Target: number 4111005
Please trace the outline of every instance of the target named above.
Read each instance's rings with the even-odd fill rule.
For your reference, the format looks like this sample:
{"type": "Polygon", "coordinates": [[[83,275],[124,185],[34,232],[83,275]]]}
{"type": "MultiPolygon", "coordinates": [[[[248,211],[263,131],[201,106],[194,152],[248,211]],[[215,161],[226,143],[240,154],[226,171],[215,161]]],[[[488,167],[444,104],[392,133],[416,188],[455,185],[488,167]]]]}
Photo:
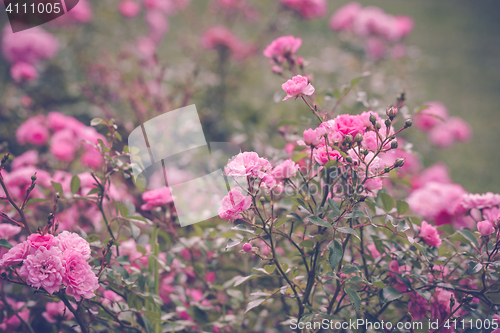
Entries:
{"type": "Polygon", "coordinates": [[[50,14],[52,13],[57,14],[61,12],[61,6],[60,2],[53,3],[47,2],[49,3],[39,3],[36,5],[32,2],[29,6],[25,3],[20,6],[17,2],[16,4],[9,3],[6,10],[9,14],[13,12],[17,14],[50,14]]]}
{"type": "Polygon", "coordinates": [[[496,319],[480,319],[472,320],[474,319],[464,320],[466,319],[458,320],[447,320],[443,326],[444,328],[453,329],[463,329],[467,328],[476,329],[495,329],[499,328],[499,324],[496,319]]]}

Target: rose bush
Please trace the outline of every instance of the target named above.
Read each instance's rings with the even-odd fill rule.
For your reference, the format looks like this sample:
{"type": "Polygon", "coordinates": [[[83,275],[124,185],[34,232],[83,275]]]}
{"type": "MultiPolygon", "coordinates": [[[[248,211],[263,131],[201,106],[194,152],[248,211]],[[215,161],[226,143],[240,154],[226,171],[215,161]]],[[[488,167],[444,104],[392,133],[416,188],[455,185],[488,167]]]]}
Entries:
{"type": "MultiPolygon", "coordinates": [[[[424,170],[419,153],[430,143],[442,148],[470,139],[471,131],[466,121],[453,117],[441,102],[417,103],[402,92],[406,87],[389,73],[391,65],[407,58],[404,39],[413,29],[413,19],[354,3],[342,7],[329,19],[329,27],[342,36],[343,45],[326,50],[357,66],[336,66],[336,78],[322,76],[331,63],[307,54],[303,43],[308,35],[292,32],[286,21],[319,19],[327,14],[327,1],[276,1],[276,17],[267,13],[270,4],[220,0],[206,3],[208,14],[201,30],[183,35],[179,47],[193,58],[183,67],[161,62],[161,41],[171,32],[169,22],[197,12],[192,1],[123,1],[108,9],[120,20],[144,22],[149,30],[122,44],[118,53],[82,63],[80,68],[69,68],[64,100],[45,100],[37,95],[52,60],[69,56],[61,53],[62,29],[80,29],[82,24],[93,24],[94,10],[108,5],[81,1],[73,13],[36,30],[37,38],[21,32],[18,39],[5,27],[1,50],[11,69],[11,117],[17,124],[8,141],[14,152],[3,154],[0,169],[0,268],[1,272],[0,327],[1,331],[46,332],[54,329],[65,332],[316,332],[339,323],[360,319],[396,332],[397,323],[409,324],[415,331],[476,332],[479,320],[487,331],[493,331],[499,320],[500,194],[472,194],[451,180],[446,165],[439,163],[424,170]],[[223,173],[234,186],[220,202],[219,218],[180,228],[172,190],[166,187],[142,192],[134,182],[131,149],[123,139],[136,127],[156,115],[193,103],[201,103],[204,111],[200,113],[208,138],[230,139],[247,150],[227,160],[223,173]],[[258,117],[272,133],[243,138],[229,134],[253,126],[258,117]],[[254,75],[256,62],[263,65],[255,86],[240,84],[239,79],[254,75]],[[429,135],[429,141],[410,143],[408,132],[417,129],[429,135]],[[82,113],[65,111],[65,106],[73,97],[77,100],[70,110],[83,103],[89,110],[82,113]],[[266,27],[252,35],[246,32],[257,25],[266,27]],[[243,111],[236,116],[227,112],[233,106],[243,111]],[[428,329],[427,322],[438,320],[436,328],[428,329]],[[393,85],[380,84],[384,77],[393,85]],[[85,83],[75,78],[85,74],[85,83]]],[[[168,181],[182,182],[192,176],[186,170],[169,170],[176,176],[168,181]]],[[[350,331],[366,332],[366,325],[350,331]]],[[[320,54],[322,45],[317,45],[313,52],[320,54]]]]}

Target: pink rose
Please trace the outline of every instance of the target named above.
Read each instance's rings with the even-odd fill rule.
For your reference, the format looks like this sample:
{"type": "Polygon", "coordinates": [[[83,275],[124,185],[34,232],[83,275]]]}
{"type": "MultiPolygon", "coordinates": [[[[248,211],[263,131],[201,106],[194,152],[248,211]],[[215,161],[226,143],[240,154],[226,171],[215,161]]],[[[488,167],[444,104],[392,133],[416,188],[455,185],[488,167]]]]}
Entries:
{"type": "Polygon", "coordinates": [[[318,146],[322,141],[323,137],[326,133],[326,129],[322,127],[319,127],[315,129],[308,129],[303,132],[303,138],[304,138],[303,142],[308,145],[314,146],[318,146]]]}
{"type": "Polygon", "coordinates": [[[6,223],[1,223],[0,226],[0,239],[7,239],[7,240],[16,235],[20,233],[22,229],[21,227],[6,223]]]}
{"type": "Polygon", "coordinates": [[[59,44],[56,38],[51,34],[39,27],[35,27],[28,30],[13,33],[10,26],[5,26],[3,32],[2,45],[2,50],[5,57],[10,63],[24,62],[34,65],[45,59],[49,59],[55,56],[58,50],[59,44]]]}
{"type": "Polygon", "coordinates": [[[365,49],[369,57],[375,60],[378,60],[383,58],[386,52],[386,45],[380,38],[374,37],[370,37],[370,38],[366,40],[365,49]]]}
{"type": "Polygon", "coordinates": [[[421,320],[427,315],[428,309],[428,301],[423,297],[419,295],[421,294],[410,292],[412,293],[408,293],[409,297],[408,307],[408,311],[412,316],[414,320],[421,320]]]}
{"type": "Polygon", "coordinates": [[[245,243],[242,248],[244,252],[248,253],[249,252],[252,250],[252,245],[249,243],[245,243]]]}
{"type": "Polygon", "coordinates": [[[490,221],[485,220],[477,223],[477,228],[478,230],[481,234],[481,236],[488,236],[496,231],[493,225],[490,221]]]}
{"type": "Polygon", "coordinates": [[[132,18],[138,15],[141,9],[140,5],[135,1],[131,0],[124,0],[120,2],[119,7],[119,12],[124,16],[128,18],[132,18]]]}
{"type": "Polygon", "coordinates": [[[303,18],[308,19],[313,19],[322,17],[326,14],[327,10],[327,5],[326,0],[281,0],[282,4],[298,12],[303,18]]]}
{"type": "Polygon", "coordinates": [[[49,137],[49,133],[44,123],[46,118],[42,115],[39,115],[34,117],[30,118],[20,125],[16,131],[16,138],[19,144],[23,145],[26,143],[28,143],[40,146],[46,143],[49,137]]]}
{"type": "Polygon", "coordinates": [[[11,76],[15,82],[27,81],[27,82],[35,80],[38,78],[38,73],[35,67],[29,63],[23,62],[19,62],[15,63],[11,68],[11,76]]]}
{"type": "Polygon", "coordinates": [[[98,279],[85,259],[80,253],[72,249],[65,251],[62,259],[63,267],[63,283],[67,286],[66,290],[66,294],[75,297],[76,300],[80,300],[81,297],[89,299],[95,296],[94,292],[99,286],[98,279]]]}
{"type": "Polygon", "coordinates": [[[420,130],[426,132],[430,131],[432,128],[448,119],[448,111],[446,107],[442,103],[438,102],[428,102],[424,104],[430,107],[424,109],[415,115],[414,122],[415,126],[420,130]]]}
{"type": "Polygon", "coordinates": [[[208,272],[205,276],[205,280],[207,283],[211,283],[215,282],[216,278],[216,276],[214,272],[208,272]]]}
{"type": "Polygon", "coordinates": [[[37,164],[38,162],[38,151],[34,150],[29,150],[14,159],[11,164],[11,167],[13,170],[28,166],[33,166],[37,164]]]}
{"type": "Polygon", "coordinates": [[[407,16],[399,15],[395,17],[396,20],[397,34],[399,38],[403,38],[409,34],[413,29],[414,25],[414,20],[407,16]]]}
{"type": "Polygon", "coordinates": [[[342,160],[342,155],[336,150],[328,146],[324,146],[324,147],[317,148],[313,150],[313,155],[314,159],[318,164],[323,165],[330,161],[342,160]]]}
{"type": "Polygon", "coordinates": [[[463,119],[457,117],[453,117],[448,120],[448,125],[455,139],[461,142],[466,142],[470,140],[471,134],[471,129],[468,123],[463,120],[463,119]]]}
{"type": "Polygon", "coordinates": [[[27,241],[31,249],[30,253],[34,253],[39,247],[44,247],[48,249],[52,248],[56,243],[54,236],[50,234],[42,235],[35,233],[32,234],[27,237],[27,241]]]}
{"type": "Polygon", "coordinates": [[[19,275],[25,279],[27,284],[38,289],[41,287],[45,289],[49,294],[52,294],[60,289],[62,278],[64,271],[61,256],[61,251],[56,247],[51,247],[48,249],[41,245],[33,254],[28,255],[19,271],[19,275]]]}
{"type": "Polygon", "coordinates": [[[4,254],[0,261],[0,267],[4,267],[4,268],[9,266],[16,265],[23,262],[27,257],[29,253],[30,247],[27,241],[20,243],[11,248],[8,252],[4,254]]]}
{"type": "Polygon", "coordinates": [[[376,259],[381,256],[380,252],[377,249],[374,243],[371,243],[367,245],[367,248],[373,258],[376,259]]]}
{"type": "Polygon", "coordinates": [[[294,177],[298,170],[299,170],[299,165],[292,161],[293,160],[288,159],[274,168],[272,172],[272,175],[277,179],[285,179],[294,177]]]}
{"type": "Polygon", "coordinates": [[[302,43],[302,39],[291,35],[280,37],[274,40],[264,49],[263,54],[265,57],[269,58],[271,62],[274,62],[272,58],[276,58],[278,62],[284,62],[288,59],[295,54],[300,47],[302,43]]]}
{"type": "Polygon", "coordinates": [[[168,31],[170,26],[168,20],[163,13],[153,10],[147,10],[145,18],[150,30],[148,37],[155,42],[159,43],[163,37],[168,31]]]}
{"type": "Polygon", "coordinates": [[[351,30],[355,18],[357,14],[361,11],[362,7],[359,3],[355,2],[350,2],[339,9],[333,14],[329,21],[329,25],[331,29],[335,31],[344,30],[351,30]]]}
{"type": "Polygon", "coordinates": [[[174,198],[171,193],[170,189],[167,187],[163,187],[165,188],[156,189],[145,192],[142,194],[142,198],[146,203],[141,206],[141,209],[146,210],[150,210],[154,208],[154,207],[163,206],[173,202],[174,198]]]}
{"type": "Polygon", "coordinates": [[[231,50],[236,59],[243,59],[252,53],[253,53],[254,47],[253,45],[248,45],[244,43],[235,36],[232,31],[227,28],[223,26],[213,26],[206,30],[203,35],[201,40],[201,44],[204,49],[215,49],[220,46],[225,46],[231,50]]]}
{"type": "Polygon", "coordinates": [[[231,220],[241,218],[241,212],[242,212],[250,208],[252,200],[251,196],[243,196],[239,189],[235,188],[235,189],[230,190],[228,196],[223,197],[221,206],[218,211],[219,215],[222,219],[227,219],[231,220]]]}
{"type": "Polygon", "coordinates": [[[253,152],[243,152],[233,157],[228,163],[224,170],[227,176],[232,177],[243,177],[251,175],[253,176],[260,177],[260,178],[265,176],[265,171],[271,169],[271,165],[268,160],[264,158],[260,158],[257,153],[253,152]]]}
{"type": "Polygon", "coordinates": [[[363,134],[366,128],[360,116],[356,115],[343,114],[338,116],[334,119],[334,123],[333,128],[335,131],[339,132],[344,136],[350,134],[354,138],[358,133],[363,134]]]}
{"type": "Polygon", "coordinates": [[[391,272],[395,273],[399,273],[400,266],[399,265],[397,261],[396,260],[392,260],[389,264],[389,268],[391,272]]]}
{"type": "Polygon", "coordinates": [[[282,88],[288,95],[282,100],[284,101],[293,97],[299,97],[303,95],[309,96],[313,94],[315,90],[313,86],[309,83],[307,78],[300,75],[296,75],[292,79],[287,81],[288,82],[283,83],[282,88]]]}
{"type": "Polygon", "coordinates": [[[422,223],[420,227],[418,227],[420,231],[420,237],[424,239],[424,240],[428,245],[433,246],[439,247],[440,246],[442,242],[440,238],[436,228],[429,224],[425,221],[422,221],[422,223]]]}
{"type": "Polygon", "coordinates": [[[82,154],[81,159],[82,164],[86,165],[93,169],[97,169],[101,167],[104,163],[104,159],[101,154],[96,148],[92,147],[88,147],[84,153],[82,154]]]}
{"type": "Polygon", "coordinates": [[[84,259],[86,260],[90,259],[91,255],[91,251],[89,243],[84,239],[77,234],[72,232],[64,231],[57,235],[55,239],[58,248],[64,253],[69,250],[74,251],[81,254],[84,259]]]}
{"type": "Polygon", "coordinates": [[[50,302],[46,304],[46,310],[41,315],[50,323],[56,324],[55,323],[73,319],[74,317],[70,310],[65,306],[63,301],[58,302],[50,302]]]}
{"type": "Polygon", "coordinates": [[[452,183],[447,166],[443,163],[439,162],[424,170],[421,174],[416,176],[412,179],[411,183],[414,189],[424,187],[427,183],[431,182],[435,182],[439,183],[448,184],[452,183]]]}

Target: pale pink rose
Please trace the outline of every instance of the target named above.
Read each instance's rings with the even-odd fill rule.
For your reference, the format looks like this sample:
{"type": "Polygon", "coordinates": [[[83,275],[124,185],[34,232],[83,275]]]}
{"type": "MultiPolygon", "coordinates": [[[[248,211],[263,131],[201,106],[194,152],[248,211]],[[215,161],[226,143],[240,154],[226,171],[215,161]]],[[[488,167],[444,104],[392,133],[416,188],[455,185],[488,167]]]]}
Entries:
{"type": "Polygon", "coordinates": [[[78,234],[66,231],[64,231],[55,237],[55,240],[58,248],[64,253],[69,250],[80,253],[82,257],[86,260],[90,259],[91,255],[91,251],[89,243],[84,239],[78,235],[78,234]]]}
{"type": "Polygon", "coordinates": [[[57,245],[57,243],[53,235],[49,234],[43,235],[35,233],[32,234],[27,237],[27,241],[30,247],[30,253],[33,254],[38,248],[43,247],[47,249],[51,249],[53,247],[57,245]]]}
{"type": "Polygon", "coordinates": [[[13,170],[18,169],[23,167],[32,166],[36,165],[38,162],[38,151],[34,150],[29,150],[14,159],[11,164],[11,167],[13,170]]]}
{"type": "Polygon", "coordinates": [[[81,297],[89,299],[95,296],[94,292],[99,286],[98,279],[85,259],[79,252],[70,249],[65,252],[62,259],[63,265],[63,283],[67,286],[66,290],[66,294],[74,297],[78,301],[81,297]]]}
{"type": "Polygon", "coordinates": [[[308,129],[303,132],[303,138],[304,138],[303,142],[308,145],[317,146],[318,146],[323,139],[323,137],[326,133],[326,129],[322,127],[319,127],[315,129],[308,129]]]}
{"type": "Polygon", "coordinates": [[[386,45],[380,38],[376,37],[371,37],[366,40],[365,47],[365,49],[367,54],[371,59],[378,60],[383,58],[386,52],[386,45]]]}
{"type": "Polygon", "coordinates": [[[290,159],[288,159],[274,168],[272,172],[272,175],[277,179],[285,179],[294,177],[298,170],[299,170],[299,165],[294,162],[290,159]]]}
{"type": "Polygon", "coordinates": [[[367,245],[367,248],[373,258],[376,259],[381,256],[380,252],[377,249],[374,243],[371,243],[367,245]]]}
{"type": "Polygon", "coordinates": [[[171,193],[170,189],[167,187],[163,187],[165,188],[156,189],[145,192],[142,194],[142,198],[146,203],[141,206],[141,209],[146,210],[150,210],[155,207],[164,206],[172,202],[173,202],[174,198],[171,193]]]}
{"type": "Polygon", "coordinates": [[[412,315],[413,319],[414,320],[419,321],[423,319],[427,314],[428,310],[428,301],[423,297],[417,293],[410,292],[409,294],[408,292],[409,297],[408,308],[408,312],[412,315]]]}
{"type": "Polygon", "coordinates": [[[236,59],[241,60],[253,53],[254,46],[249,44],[248,45],[244,43],[233,34],[233,32],[226,27],[218,25],[219,26],[213,26],[207,29],[204,33],[201,39],[201,46],[205,49],[215,49],[221,46],[229,48],[232,52],[236,59]]]}
{"type": "Polygon", "coordinates": [[[490,221],[485,220],[477,223],[477,228],[478,230],[481,234],[481,236],[488,236],[496,231],[493,225],[490,221]]]}
{"type": "Polygon", "coordinates": [[[361,146],[365,149],[367,149],[373,152],[375,152],[380,144],[381,144],[381,140],[378,137],[377,133],[373,131],[369,131],[363,134],[363,141],[361,142],[361,146]]]}
{"type": "Polygon", "coordinates": [[[429,182],[435,182],[439,183],[448,184],[452,183],[447,166],[443,162],[439,162],[424,170],[421,174],[417,175],[412,179],[411,183],[414,189],[420,188],[424,186],[429,182]]]}
{"type": "Polygon", "coordinates": [[[163,13],[153,10],[147,10],[145,18],[150,30],[148,37],[155,42],[159,43],[163,37],[169,30],[169,22],[163,13]]]}
{"type": "Polygon", "coordinates": [[[323,146],[325,147],[315,148],[313,151],[313,157],[316,162],[321,165],[325,165],[327,162],[332,161],[338,161],[336,160],[342,161],[342,156],[339,151],[336,150],[328,146],[323,146]]]}
{"type": "Polygon", "coordinates": [[[137,16],[140,12],[141,8],[139,4],[136,1],[132,0],[124,0],[120,2],[119,7],[119,12],[124,16],[128,18],[132,18],[137,16]]]}
{"type": "Polygon", "coordinates": [[[290,142],[289,142],[287,143],[286,143],[284,148],[285,152],[289,155],[293,152],[295,148],[295,144],[290,142]]]}
{"type": "Polygon", "coordinates": [[[403,58],[406,54],[407,53],[406,46],[402,44],[397,44],[392,47],[390,54],[392,58],[397,59],[403,58]]]}
{"type": "Polygon", "coordinates": [[[15,82],[18,82],[27,81],[27,82],[35,80],[38,78],[38,73],[35,67],[32,65],[28,63],[20,61],[20,62],[15,63],[11,68],[10,72],[11,76],[15,82]]]}
{"type": "Polygon", "coordinates": [[[376,119],[376,123],[379,123],[380,125],[384,125],[384,121],[376,112],[372,111],[363,111],[359,116],[363,123],[366,128],[373,128],[373,124],[370,121],[370,116],[373,115],[376,119]]]}
{"type": "Polygon", "coordinates": [[[500,205],[500,194],[495,194],[491,192],[489,192],[482,194],[474,194],[470,193],[464,194],[456,204],[454,208],[454,212],[458,214],[462,214],[468,211],[473,208],[482,209],[500,205]]]}
{"type": "Polygon", "coordinates": [[[438,147],[443,148],[447,148],[451,146],[455,140],[455,133],[453,129],[448,122],[444,122],[436,125],[430,130],[429,134],[429,138],[432,143],[438,147]]]}
{"type": "Polygon", "coordinates": [[[334,119],[334,123],[333,127],[335,131],[340,132],[344,136],[349,134],[354,138],[358,133],[362,135],[365,130],[365,126],[360,116],[356,115],[343,114],[338,116],[334,119]]]}
{"type": "Polygon", "coordinates": [[[403,38],[409,34],[413,29],[414,25],[414,21],[411,17],[400,15],[395,16],[398,33],[399,38],[403,38]]]}
{"type": "Polygon", "coordinates": [[[374,191],[379,190],[383,188],[383,180],[379,177],[375,177],[377,178],[372,178],[365,181],[364,186],[368,191],[374,191]]]}
{"type": "Polygon", "coordinates": [[[425,221],[422,221],[422,223],[420,227],[416,226],[420,231],[419,236],[424,239],[424,240],[428,245],[433,246],[439,247],[441,245],[442,241],[439,236],[437,229],[425,221]]]}
{"type": "Polygon", "coordinates": [[[33,254],[28,255],[19,271],[19,275],[25,279],[27,284],[38,289],[41,287],[45,289],[49,294],[52,294],[60,289],[61,283],[63,278],[64,270],[61,257],[62,255],[61,251],[56,247],[52,247],[48,249],[41,245],[33,254]]]}
{"type": "Polygon", "coordinates": [[[9,25],[4,27],[2,41],[2,50],[5,57],[10,63],[24,62],[34,65],[45,59],[49,59],[55,56],[58,50],[59,46],[57,39],[51,34],[39,27],[30,28],[30,29],[14,33],[9,25]]]}
{"type": "Polygon", "coordinates": [[[16,265],[23,262],[27,257],[29,253],[30,249],[28,242],[24,242],[20,243],[11,248],[8,252],[3,255],[0,261],[0,267],[4,267],[4,268],[9,266],[16,265]]]}
{"type": "Polygon", "coordinates": [[[355,2],[350,2],[339,9],[333,14],[329,21],[329,25],[331,29],[335,31],[344,30],[351,30],[355,18],[357,14],[361,11],[362,7],[359,3],[355,2]]]}
{"type": "Polygon", "coordinates": [[[430,131],[434,127],[439,124],[442,123],[448,119],[448,111],[446,107],[442,103],[438,102],[427,102],[423,104],[429,107],[419,112],[415,116],[414,121],[414,125],[420,130],[426,132],[430,131]]]}
{"type": "Polygon", "coordinates": [[[447,122],[454,136],[454,139],[459,141],[462,142],[466,142],[470,140],[471,134],[471,129],[467,122],[466,123],[463,119],[456,117],[452,117],[447,122]]]}
{"type": "Polygon", "coordinates": [[[49,323],[55,323],[73,319],[74,317],[70,310],[66,307],[63,301],[57,302],[50,302],[46,304],[46,308],[42,315],[49,323]]]}
{"type": "Polygon", "coordinates": [[[20,125],[16,131],[16,138],[19,144],[23,145],[26,143],[28,143],[40,146],[46,143],[49,137],[49,132],[44,123],[46,118],[42,115],[38,115],[30,118],[20,125]]]}
{"type": "Polygon", "coordinates": [[[391,272],[395,273],[399,273],[400,266],[399,265],[397,261],[396,260],[392,260],[389,264],[389,268],[391,272]]]}
{"type": "Polygon", "coordinates": [[[242,248],[244,252],[248,253],[249,252],[252,250],[252,245],[249,243],[245,243],[242,248]]]}
{"type": "Polygon", "coordinates": [[[282,4],[298,12],[303,18],[308,19],[313,19],[323,17],[327,12],[327,5],[326,0],[281,0],[282,4]]]}
{"type": "Polygon", "coordinates": [[[267,174],[263,177],[262,178],[262,186],[266,188],[271,189],[277,186],[278,184],[277,180],[273,175],[267,174]]]}
{"type": "Polygon", "coordinates": [[[485,219],[492,222],[495,227],[496,223],[500,220],[500,208],[496,207],[492,207],[492,208],[483,209],[482,215],[483,215],[485,219]]]}
{"type": "Polygon", "coordinates": [[[70,162],[74,160],[75,154],[79,144],[73,132],[69,129],[65,129],[55,132],[51,139],[50,152],[59,160],[66,162],[70,162]]]}
{"type": "Polygon", "coordinates": [[[81,159],[82,164],[86,165],[93,169],[97,169],[101,167],[104,163],[104,159],[101,154],[97,149],[93,147],[90,147],[82,154],[81,159]]]}
{"type": "Polygon", "coordinates": [[[253,199],[249,196],[245,196],[241,193],[239,189],[235,188],[230,191],[222,200],[221,206],[218,211],[219,215],[222,219],[227,219],[231,220],[236,219],[242,217],[241,212],[249,209],[253,199]]]}
{"type": "Polygon", "coordinates": [[[278,38],[274,40],[264,49],[263,54],[265,57],[269,58],[272,63],[274,58],[276,58],[278,62],[283,62],[285,61],[295,54],[300,47],[302,43],[302,39],[291,35],[287,35],[278,38]]]}
{"type": "Polygon", "coordinates": [[[62,130],[69,127],[72,130],[75,135],[76,133],[74,130],[74,125],[72,126],[71,124],[76,122],[80,123],[81,126],[85,126],[83,124],[79,122],[74,118],[55,111],[52,111],[48,113],[47,117],[47,121],[49,128],[55,132],[62,130]]]}
{"type": "Polygon", "coordinates": [[[7,239],[7,240],[16,235],[20,233],[22,229],[21,227],[13,225],[6,223],[1,223],[0,226],[0,239],[7,239]]]}
{"type": "Polygon", "coordinates": [[[381,9],[377,7],[369,6],[361,9],[356,15],[352,24],[353,32],[357,35],[361,37],[366,37],[370,35],[374,35],[379,34],[383,32],[384,24],[390,17],[381,9]]]}
{"type": "Polygon", "coordinates": [[[227,165],[224,170],[226,175],[230,177],[243,177],[251,175],[258,177],[265,177],[265,171],[271,170],[271,165],[268,160],[264,158],[260,158],[257,153],[253,152],[244,152],[237,155],[230,159],[227,165]]]}
{"type": "Polygon", "coordinates": [[[313,86],[309,83],[307,78],[300,75],[296,75],[290,80],[282,84],[282,88],[288,95],[282,100],[284,101],[293,97],[299,97],[303,95],[309,96],[313,94],[315,90],[313,86]]]}

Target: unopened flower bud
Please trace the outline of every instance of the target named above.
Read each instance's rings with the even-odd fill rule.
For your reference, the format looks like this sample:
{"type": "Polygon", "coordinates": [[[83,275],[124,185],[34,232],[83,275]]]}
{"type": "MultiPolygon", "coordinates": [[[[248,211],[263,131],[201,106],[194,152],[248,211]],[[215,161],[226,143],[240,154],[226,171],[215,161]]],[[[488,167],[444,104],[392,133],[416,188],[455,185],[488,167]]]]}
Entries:
{"type": "Polygon", "coordinates": [[[360,152],[365,156],[367,156],[369,152],[367,149],[365,149],[360,152]]]}
{"type": "Polygon", "coordinates": [[[398,167],[402,167],[404,165],[405,161],[405,159],[403,158],[397,158],[395,162],[395,166],[398,167]]]}
{"type": "Polygon", "coordinates": [[[412,119],[407,119],[405,123],[404,127],[407,128],[411,127],[413,123],[412,119]]]}
{"type": "Polygon", "coordinates": [[[385,167],[384,169],[384,173],[388,173],[392,170],[388,167],[385,167]]]}
{"type": "Polygon", "coordinates": [[[48,215],[48,219],[50,220],[54,219],[54,215],[55,214],[51,213],[48,215]]]}
{"type": "Polygon", "coordinates": [[[392,141],[391,144],[391,149],[397,149],[398,147],[398,142],[396,141],[392,141]]]}
{"type": "Polygon", "coordinates": [[[370,114],[369,119],[370,122],[374,125],[376,121],[376,117],[372,114],[370,114]]]}
{"type": "Polygon", "coordinates": [[[385,125],[386,127],[390,127],[392,122],[388,119],[386,120],[385,121],[385,125]]]}
{"type": "Polygon", "coordinates": [[[396,108],[392,107],[390,107],[386,112],[387,116],[391,118],[393,118],[397,115],[398,111],[396,108]]]}
{"type": "Polygon", "coordinates": [[[381,127],[380,123],[376,123],[375,125],[377,129],[380,129],[381,127]]]}
{"type": "Polygon", "coordinates": [[[31,179],[33,182],[37,180],[37,178],[36,173],[32,175],[31,178],[31,179]]]}
{"type": "Polygon", "coordinates": [[[351,143],[353,142],[353,138],[352,135],[348,134],[345,136],[345,142],[347,143],[351,143]]]}
{"type": "Polygon", "coordinates": [[[352,163],[353,161],[351,157],[349,156],[348,155],[345,159],[348,163],[352,163]]]}
{"type": "Polygon", "coordinates": [[[361,143],[363,140],[363,136],[359,133],[357,134],[356,134],[355,138],[354,138],[357,143],[361,143]]]}
{"type": "Polygon", "coordinates": [[[470,303],[473,299],[474,297],[471,295],[467,295],[463,297],[462,302],[466,303],[464,304],[470,303]]]}
{"type": "Polygon", "coordinates": [[[281,74],[282,72],[282,68],[279,66],[275,65],[271,67],[272,72],[277,74],[281,74]]]}
{"type": "Polygon", "coordinates": [[[260,197],[259,200],[262,204],[263,203],[267,200],[263,197],[260,197]]]}
{"type": "Polygon", "coordinates": [[[450,296],[450,309],[454,309],[453,308],[456,302],[454,297],[453,294],[450,296]]]}
{"type": "Polygon", "coordinates": [[[252,245],[249,243],[245,243],[243,246],[243,251],[247,253],[251,251],[252,249],[252,245]]]}

